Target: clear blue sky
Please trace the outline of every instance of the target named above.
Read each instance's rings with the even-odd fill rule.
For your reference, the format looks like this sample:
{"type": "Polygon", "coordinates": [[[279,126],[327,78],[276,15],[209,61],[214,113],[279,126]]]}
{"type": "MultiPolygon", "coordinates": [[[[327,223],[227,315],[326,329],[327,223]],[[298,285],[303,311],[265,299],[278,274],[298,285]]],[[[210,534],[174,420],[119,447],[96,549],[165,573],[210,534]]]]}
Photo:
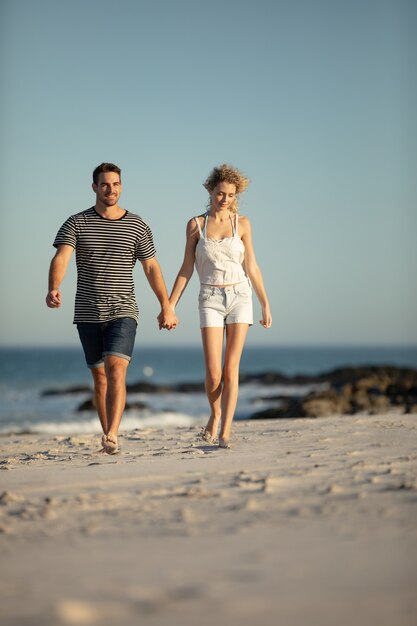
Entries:
{"type": "MultiPolygon", "coordinates": [[[[100,161],[113,161],[122,168],[124,189],[120,205],[140,215],[151,225],[165,279],[170,289],[182,260],[186,220],[203,210],[207,198],[202,183],[213,165],[228,161],[244,171],[252,181],[240,208],[252,221],[255,249],[271,301],[274,320],[273,329],[251,328],[250,344],[417,344],[417,178],[415,174],[417,151],[416,4],[415,0],[230,0],[120,1],[2,0],[1,5],[2,164],[1,273],[0,344],[79,344],[72,318],[75,283],[75,261],[63,284],[64,308],[53,312],[44,305],[54,235],[65,218],[94,204],[90,173],[100,161]]],[[[143,312],[136,344],[197,344],[200,340],[196,304],[198,282],[195,274],[177,310],[182,323],[174,333],[160,332],[156,326],[157,304],[139,265],[135,271],[138,301],[143,312]]],[[[259,304],[255,301],[256,319],[260,318],[259,304]]]]}

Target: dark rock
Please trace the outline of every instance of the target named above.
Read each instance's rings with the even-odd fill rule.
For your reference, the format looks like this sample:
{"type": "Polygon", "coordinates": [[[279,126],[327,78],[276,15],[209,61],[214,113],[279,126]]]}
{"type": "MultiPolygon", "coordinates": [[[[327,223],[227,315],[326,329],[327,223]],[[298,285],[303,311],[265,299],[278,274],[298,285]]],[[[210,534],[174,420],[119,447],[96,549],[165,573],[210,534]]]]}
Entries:
{"type": "MultiPolygon", "coordinates": [[[[315,417],[336,414],[354,414],[358,412],[376,413],[389,411],[393,408],[412,413],[417,412],[417,370],[385,365],[380,366],[346,367],[339,368],[317,375],[304,375],[288,376],[279,372],[269,371],[254,374],[242,373],[239,380],[242,385],[253,382],[264,386],[279,385],[299,386],[299,394],[291,397],[280,395],[262,399],[280,403],[278,407],[270,407],[251,416],[257,419],[264,419],[286,417],[315,417]],[[303,396],[305,384],[326,388],[317,389],[303,396]]],[[[126,386],[128,394],[137,393],[159,394],[180,392],[185,393],[204,393],[204,382],[186,382],[173,385],[160,385],[148,382],[139,381],[126,386]]],[[[82,385],[66,389],[44,390],[43,396],[64,394],[91,393],[91,389],[82,385]]],[[[94,401],[90,399],[82,403],[78,410],[94,410],[94,401]]],[[[147,407],[144,403],[126,404],[126,409],[133,408],[142,409],[147,407]]]]}
{"type": "Polygon", "coordinates": [[[48,389],[41,392],[40,396],[49,396],[73,394],[86,393],[91,393],[91,387],[81,386],[76,386],[63,389],[48,389]]]}
{"type": "Polygon", "coordinates": [[[417,386],[413,386],[408,389],[408,390],[407,394],[405,398],[405,412],[408,413],[417,413],[417,386]]]}
{"type": "Polygon", "coordinates": [[[90,398],[80,403],[76,410],[79,412],[88,411],[92,411],[96,410],[96,406],[95,403],[94,398],[90,398]]]}
{"type": "Polygon", "coordinates": [[[199,393],[204,392],[204,383],[179,383],[176,385],[156,385],[152,383],[137,382],[129,385],[127,385],[127,392],[131,393],[199,393]]]}
{"type": "MultiPolygon", "coordinates": [[[[250,417],[255,418],[290,417],[322,417],[337,414],[354,414],[360,412],[372,414],[388,412],[394,407],[399,408],[406,412],[412,413],[417,412],[417,370],[406,368],[399,368],[392,366],[368,366],[370,367],[341,368],[313,377],[308,382],[305,378],[303,382],[329,383],[330,387],[326,390],[317,390],[309,393],[302,398],[293,397],[285,400],[280,397],[272,398],[282,400],[281,405],[258,412],[250,417]]],[[[267,385],[271,379],[270,372],[266,375],[267,385]]],[[[294,384],[293,378],[290,384],[294,384]]]]}
{"type": "Polygon", "coordinates": [[[391,407],[390,399],[385,395],[381,393],[377,394],[364,390],[359,389],[353,392],[351,398],[351,413],[366,412],[372,414],[387,412],[391,407]]]}
{"type": "Polygon", "coordinates": [[[332,370],[316,375],[302,375],[288,376],[278,372],[264,372],[253,374],[248,374],[242,373],[239,381],[243,384],[251,382],[268,385],[279,384],[310,384],[327,382],[334,387],[340,388],[347,384],[352,384],[359,381],[361,386],[370,387],[378,387],[384,390],[389,383],[400,381],[408,387],[417,385],[417,370],[415,369],[384,365],[386,366],[371,366],[349,367],[336,368],[332,370]]]}
{"type": "Polygon", "coordinates": [[[289,418],[296,418],[307,417],[302,406],[299,398],[287,397],[283,397],[280,407],[271,407],[257,412],[251,415],[251,419],[266,419],[289,418]]]}
{"type": "Polygon", "coordinates": [[[239,380],[240,384],[245,384],[253,382],[266,385],[285,384],[293,383],[294,381],[293,377],[290,377],[279,372],[264,372],[260,373],[256,373],[252,374],[246,373],[240,373],[239,380]]]}
{"type": "Polygon", "coordinates": [[[205,390],[205,384],[203,383],[180,383],[175,386],[175,391],[185,393],[203,393],[205,390]]]}
{"type": "MultiPolygon", "coordinates": [[[[361,388],[372,389],[378,389],[384,392],[390,385],[397,384],[406,389],[417,387],[417,370],[408,368],[401,368],[393,366],[366,366],[362,367],[349,367],[339,368],[317,375],[301,375],[289,376],[278,372],[270,371],[252,374],[240,373],[240,383],[245,384],[253,382],[267,386],[274,385],[297,385],[329,383],[333,387],[340,390],[347,386],[355,384],[361,388]]],[[[166,393],[178,391],[183,392],[199,392],[204,391],[204,382],[186,382],[173,385],[160,385],[148,382],[140,381],[126,385],[129,393],[166,393]]],[[[64,389],[52,389],[43,391],[41,395],[53,395],[91,392],[91,387],[77,386],[64,389]]]]}
{"type": "Polygon", "coordinates": [[[127,393],[167,393],[175,391],[175,387],[168,385],[159,385],[151,383],[139,381],[140,382],[132,383],[127,385],[127,393]]]}
{"type": "MultiPolygon", "coordinates": [[[[79,412],[88,411],[95,411],[96,407],[94,397],[86,400],[79,405],[76,410],[79,412]]],[[[131,409],[142,410],[148,408],[148,404],[138,401],[130,403],[128,401],[125,406],[125,410],[133,410],[131,409]]]]}
{"type": "Polygon", "coordinates": [[[281,402],[279,403],[285,402],[288,398],[288,396],[282,395],[275,395],[271,396],[262,396],[255,398],[251,400],[252,404],[260,401],[264,403],[272,403],[281,402]]]}
{"type": "Polygon", "coordinates": [[[323,391],[311,392],[304,398],[300,402],[304,415],[311,417],[326,417],[332,415],[350,413],[351,411],[351,405],[347,397],[339,393],[334,389],[330,389],[323,391]]]}
{"type": "Polygon", "coordinates": [[[333,387],[340,387],[348,383],[359,383],[361,387],[366,387],[366,388],[378,386],[385,391],[388,385],[395,382],[400,382],[408,387],[417,384],[417,370],[408,368],[403,368],[392,366],[366,366],[362,367],[352,367],[340,368],[321,374],[320,379],[328,381],[333,387]]]}
{"type": "Polygon", "coordinates": [[[410,412],[409,407],[410,407],[417,403],[417,386],[407,386],[407,384],[403,382],[398,383],[393,383],[389,385],[386,390],[386,394],[389,399],[391,404],[395,406],[400,406],[405,405],[406,412],[410,412]]]}
{"type": "Polygon", "coordinates": [[[134,402],[127,402],[125,406],[125,410],[143,410],[148,408],[148,405],[143,402],[138,401],[134,402]]]}
{"type": "Polygon", "coordinates": [[[204,392],[204,383],[200,382],[196,383],[189,382],[181,383],[174,385],[161,385],[145,382],[138,382],[127,385],[127,393],[153,393],[155,394],[180,392],[185,393],[197,393],[204,392]]]}

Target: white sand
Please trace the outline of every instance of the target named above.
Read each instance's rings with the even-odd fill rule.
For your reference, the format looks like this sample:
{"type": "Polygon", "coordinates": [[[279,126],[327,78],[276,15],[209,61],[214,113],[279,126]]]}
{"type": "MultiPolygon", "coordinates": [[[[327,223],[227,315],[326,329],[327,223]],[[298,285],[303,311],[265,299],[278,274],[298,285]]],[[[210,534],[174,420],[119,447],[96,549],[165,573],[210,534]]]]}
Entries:
{"type": "Polygon", "coordinates": [[[338,626],[415,626],[417,619],[417,417],[394,415],[236,422],[233,450],[222,450],[197,442],[196,429],[184,428],[136,430],[122,434],[122,454],[110,457],[97,453],[99,438],[93,435],[51,438],[35,435],[1,437],[0,482],[0,621],[2,625],[119,625],[338,626]]]}

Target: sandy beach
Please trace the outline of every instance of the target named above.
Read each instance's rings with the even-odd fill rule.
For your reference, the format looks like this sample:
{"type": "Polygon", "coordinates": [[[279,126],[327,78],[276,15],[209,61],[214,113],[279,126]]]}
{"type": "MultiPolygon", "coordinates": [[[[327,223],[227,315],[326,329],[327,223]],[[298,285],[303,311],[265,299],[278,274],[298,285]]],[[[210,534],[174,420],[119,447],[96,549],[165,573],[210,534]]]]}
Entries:
{"type": "Polygon", "coordinates": [[[114,456],[100,455],[98,435],[73,436],[11,435],[1,437],[0,482],[0,544],[1,548],[0,621],[5,626],[48,625],[142,624],[146,626],[187,624],[351,626],[411,626],[417,623],[417,424],[416,415],[393,414],[337,416],[324,418],[238,421],[234,426],[234,449],[224,451],[197,441],[197,427],[151,428],[121,432],[122,453],[114,456]]]}

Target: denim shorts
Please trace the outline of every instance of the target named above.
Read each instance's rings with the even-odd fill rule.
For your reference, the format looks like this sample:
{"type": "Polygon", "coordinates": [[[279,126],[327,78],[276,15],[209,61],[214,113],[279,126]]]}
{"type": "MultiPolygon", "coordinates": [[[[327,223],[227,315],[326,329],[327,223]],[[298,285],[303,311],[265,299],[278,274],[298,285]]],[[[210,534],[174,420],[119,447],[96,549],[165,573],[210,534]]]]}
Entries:
{"type": "Polygon", "coordinates": [[[226,324],[245,323],[251,325],[253,324],[253,313],[252,290],[250,283],[246,280],[242,282],[228,287],[217,287],[206,285],[201,285],[199,296],[199,306],[200,328],[211,327],[222,327],[226,324]]]}
{"type": "Polygon", "coordinates": [[[107,322],[99,323],[78,323],[77,326],[78,331],[88,367],[93,368],[104,366],[104,357],[107,355],[113,355],[130,361],[132,356],[137,326],[137,322],[132,318],[118,318],[107,322]]]}

